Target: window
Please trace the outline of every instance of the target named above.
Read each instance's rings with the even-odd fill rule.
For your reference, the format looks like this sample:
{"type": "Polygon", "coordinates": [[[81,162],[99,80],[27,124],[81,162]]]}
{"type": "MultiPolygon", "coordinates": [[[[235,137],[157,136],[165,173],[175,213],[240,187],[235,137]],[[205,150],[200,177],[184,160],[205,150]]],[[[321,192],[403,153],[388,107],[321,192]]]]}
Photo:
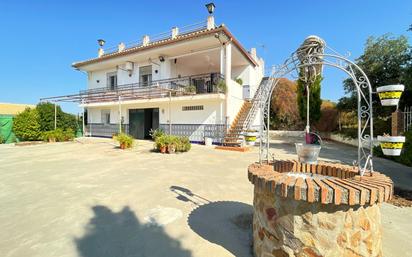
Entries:
{"type": "Polygon", "coordinates": [[[152,78],[152,66],[150,65],[148,66],[144,66],[139,68],[139,82],[140,82],[142,86],[147,86],[151,84],[152,78]]]}
{"type": "Polygon", "coordinates": [[[102,110],[101,113],[101,119],[102,123],[106,125],[109,124],[110,124],[110,110],[102,110]]]}
{"type": "Polygon", "coordinates": [[[198,105],[196,106],[184,106],[182,107],[182,111],[196,111],[203,110],[204,108],[204,106],[202,105],[198,105]]]}
{"type": "Polygon", "coordinates": [[[107,87],[111,90],[115,90],[117,87],[117,73],[115,72],[111,72],[113,73],[108,73],[107,76],[107,87]]]}

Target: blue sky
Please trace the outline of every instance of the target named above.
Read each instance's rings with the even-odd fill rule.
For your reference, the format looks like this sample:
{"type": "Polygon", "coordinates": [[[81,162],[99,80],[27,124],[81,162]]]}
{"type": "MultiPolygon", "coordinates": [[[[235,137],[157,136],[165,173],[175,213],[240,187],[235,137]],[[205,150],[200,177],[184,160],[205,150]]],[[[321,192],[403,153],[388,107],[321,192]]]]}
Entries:
{"type": "MultiPolygon", "coordinates": [[[[139,40],[143,34],[155,34],[169,30],[171,27],[187,25],[206,19],[207,13],[204,4],[208,1],[101,1],[17,1],[1,0],[0,5],[0,102],[25,103],[36,104],[41,97],[69,94],[86,88],[86,75],[71,68],[72,62],[96,56],[98,38],[105,38],[107,46],[119,43],[139,40]]],[[[395,36],[403,34],[411,38],[412,32],[406,31],[412,20],[412,4],[411,0],[371,1],[348,0],[342,1],[290,1],[215,1],[216,6],[215,15],[217,24],[224,23],[246,48],[257,47],[258,53],[264,56],[267,65],[279,64],[294,51],[306,36],[314,34],[323,37],[329,46],[342,53],[350,52],[352,60],[361,54],[367,37],[391,33],[395,36]],[[261,44],[265,46],[263,54],[261,44]]],[[[322,98],[336,100],[343,95],[342,81],[345,77],[342,72],[326,69],[322,89],[322,98]]],[[[75,113],[81,110],[74,105],[65,103],[64,110],[75,113]]]]}

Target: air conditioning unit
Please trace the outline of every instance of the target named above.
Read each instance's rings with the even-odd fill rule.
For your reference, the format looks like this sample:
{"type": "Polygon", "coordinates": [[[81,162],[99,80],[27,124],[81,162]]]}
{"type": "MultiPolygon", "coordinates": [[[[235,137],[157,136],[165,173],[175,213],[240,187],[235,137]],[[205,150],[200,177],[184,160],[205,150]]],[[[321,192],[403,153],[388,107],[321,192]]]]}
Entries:
{"type": "Polygon", "coordinates": [[[128,61],[125,63],[125,70],[126,70],[130,72],[134,71],[133,70],[133,64],[135,63],[128,61]]]}

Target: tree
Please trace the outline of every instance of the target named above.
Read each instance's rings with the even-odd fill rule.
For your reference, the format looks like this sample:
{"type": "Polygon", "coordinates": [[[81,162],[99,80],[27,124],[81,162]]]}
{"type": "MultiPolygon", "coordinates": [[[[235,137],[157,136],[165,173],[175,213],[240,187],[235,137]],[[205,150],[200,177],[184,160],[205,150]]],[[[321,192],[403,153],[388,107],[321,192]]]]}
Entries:
{"type": "MultiPolygon", "coordinates": [[[[412,55],[411,48],[406,37],[405,36],[391,37],[390,34],[386,34],[377,38],[373,37],[369,37],[366,42],[364,52],[360,57],[355,60],[355,63],[365,72],[369,79],[372,87],[372,91],[376,91],[376,87],[387,85],[400,83],[406,85],[406,91],[400,102],[401,107],[408,102],[412,102],[411,94],[407,92],[412,90],[412,55]]],[[[350,94],[350,100],[344,98],[339,101],[338,107],[343,105],[341,102],[352,102],[356,103],[356,89],[352,79],[346,79],[344,82],[344,86],[346,93],[350,94]]],[[[387,117],[394,110],[390,108],[383,108],[380,103],[378,97],[375,93],[373,96],[373,109],[376,117],[387,117]]],[[[357,108],[357,106],[353,104],[353,110],[357,108]]]]}
{"type": "Polygon", "coordinates": [[[278,83],[272,94],[270,116],[271,114],[271,125],[272,129],[284,129],[293,130],[302,129],[303,125],[300,119],[299,115],[299,111],[296,103],[297,101],[297,86],[296,82],[289,80],[285,78],[280,78],[278,83]]]}
{"type": "MultiPolygon", "coordinates": [[[[314,82],[310,82],[309,89],[309,120],[310,124],[313,124],[320,120],[321,114],[321,106],[322,102],[321,97],[321,82],[323,79],[321,75],[318,75],[314,82]]],[[[306,83],[300,79],[297,82],[297,100],[299,112],[300,116],[303,121],[306,121],[307,109],[307,94],[306,83]]]]}
{"type": "MultiPolygon", "coordinates": [[[[55,110],[55,105],[51,103],[45,102],[44,103],[40,103],[36,106],[39,116],[39,122],[41,131],[49,131],[54,130],[55,110]]],[[[62,111],[60,106],[56,106],[57,127],[64,130],[71,129],[76,132],[77,126],[76,116],[71,114],[65,113],[62,111]]]]}
{"type": "Polygon", "coordinates": [[[41,133],[39,121],[39,116],[37,110],[35,109],[26,108],[24,111],[14,117],[13,122],[13,131],[18,139],[25,141],[32,141],[39,140],[40,138],[41,133]]]}

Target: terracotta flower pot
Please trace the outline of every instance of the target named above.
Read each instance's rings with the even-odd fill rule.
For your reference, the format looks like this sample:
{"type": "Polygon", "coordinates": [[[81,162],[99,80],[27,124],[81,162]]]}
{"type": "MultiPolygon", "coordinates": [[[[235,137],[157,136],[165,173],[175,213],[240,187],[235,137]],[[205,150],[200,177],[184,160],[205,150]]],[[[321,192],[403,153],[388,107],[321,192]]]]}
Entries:
{"type": "Polygon", "coordinates": [[[176,152],[176,146],[174,145],[169,145],[167,148],[168,153],[171,154],[176,152]]]}
{"type": "Polygon", "coordinates": [[[167,148],[165,147],[167,146],[164,146],[159,148],[161,154],[162,153],[166,153],[167,148]]]}
{"type": "Polygon", "coordinates": [[[380,143],[380,145],[384,155],[391,156],[398,156],[400,155],[405,141],[405,137],[401,136],[378,136],[378,140],[380,143]]]}

